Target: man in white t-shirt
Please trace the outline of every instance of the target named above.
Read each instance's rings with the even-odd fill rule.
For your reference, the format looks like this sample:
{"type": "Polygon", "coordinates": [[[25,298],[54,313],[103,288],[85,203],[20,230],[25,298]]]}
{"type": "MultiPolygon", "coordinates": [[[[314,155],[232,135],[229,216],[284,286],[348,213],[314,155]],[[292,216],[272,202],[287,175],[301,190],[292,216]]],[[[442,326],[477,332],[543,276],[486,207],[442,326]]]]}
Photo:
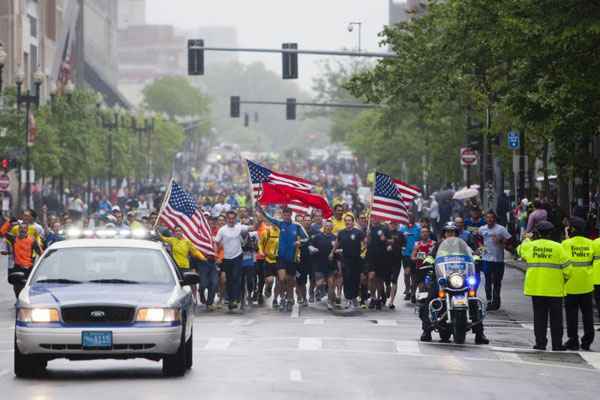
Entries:
{"type": "Polygon", "coordinates": [[[237,223],[237,213],[229,210],[226,214],[226,225],[222,226],[218,231],[215,240],[223,247],[224,257],[221,267],[225,272],[226,276],[226,288],[229,299],[229,309],[232,310],[239,307],[241,292],[241,286],[242,248],[242,240],[244,235],[248,235],[251,227],[237,223]]]}
{"type": "Polygon", "coordinates": [[[486,224],[479,228],[479,234],[483,239],[485,252],[482,256],[482,264],[485,277],[485,287],[486,297],[488,301],[488,310],[498,310],[500,307],[500,297],[501,283],[503,278],[505,266],[504,261],[504,252],[506,243],[511,237],[505,227],[496,223],[496,214],[492,211],[488,211],[485,216],[486,224]]]}

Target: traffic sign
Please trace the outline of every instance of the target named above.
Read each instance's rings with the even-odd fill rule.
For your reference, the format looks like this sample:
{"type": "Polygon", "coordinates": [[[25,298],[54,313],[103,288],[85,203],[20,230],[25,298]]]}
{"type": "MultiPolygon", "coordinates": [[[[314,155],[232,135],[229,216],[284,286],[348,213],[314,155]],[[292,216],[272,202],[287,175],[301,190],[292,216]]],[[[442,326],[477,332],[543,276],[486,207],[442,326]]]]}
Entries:
{"type": "Polygon", "coordinates": [[[513,150],[518,150],[520,147],[520,133],[512,130],[508,133],[508,147],[513,150]]]}
{"type": "Polygon", "coordinates": [[[460,153],[461,165],[464,166],[472,166],[477,165],[478,157],[478,155],[476,151],[471,148],[465,147],[467,148],[462,148],[460,149],[460,153]]]}
{"type": "Polygon", "coordinates": [[[0,175],[0,192],[4,192],[8,191],[10,184],[10,177],[7,175],[0,175]]]}

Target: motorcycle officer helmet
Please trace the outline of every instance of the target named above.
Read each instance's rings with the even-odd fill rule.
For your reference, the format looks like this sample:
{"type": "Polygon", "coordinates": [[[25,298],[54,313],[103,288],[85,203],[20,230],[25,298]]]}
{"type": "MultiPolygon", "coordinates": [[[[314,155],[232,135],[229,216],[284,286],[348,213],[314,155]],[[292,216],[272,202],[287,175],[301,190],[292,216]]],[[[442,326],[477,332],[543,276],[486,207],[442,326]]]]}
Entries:
{"type": "Polygon", "coordinates": [[[458,235],[458,229],[454,222],[449,222],[445,224],[445,225],[442,229],[442,231],[445,237],[448,233],[452,233],[454,237],[458,235]]]}

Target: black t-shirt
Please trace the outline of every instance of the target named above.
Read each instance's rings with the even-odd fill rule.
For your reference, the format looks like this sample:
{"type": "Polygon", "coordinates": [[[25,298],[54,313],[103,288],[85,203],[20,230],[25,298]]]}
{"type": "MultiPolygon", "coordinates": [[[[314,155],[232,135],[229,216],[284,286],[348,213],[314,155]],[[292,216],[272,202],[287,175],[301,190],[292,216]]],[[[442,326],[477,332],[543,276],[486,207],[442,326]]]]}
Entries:
{"type": "Polygon", "coordinates": [[[352,228],[350,229],[344,229],[338,232],[337,240],[340,244],[340,248],[343,250],[342,257],[347,258],[357,258],[361,256],[361,245],[366,235],[360,230],[356,228],[352,228]]]}
{"type": "Polygon", "coordinates": [[[387,241],[390,237],[390,233],[387,227],[381,225],[377,225],[372,227],[370,233],[370,238],[368,248],[368,254],[369,258],[374,260],[379,259],[387,255],[387,241]]]}
{"type": "Polygon", "coordinates": [[[318,249],[318,252],[313,255],[315,263],[320,266],[325,265],[329,262],[329,256],[333,248],[333,245],[336,239],[335,235],[331,233],[320,233],[312,237],[311,242],[312,246],[318,249]]]}

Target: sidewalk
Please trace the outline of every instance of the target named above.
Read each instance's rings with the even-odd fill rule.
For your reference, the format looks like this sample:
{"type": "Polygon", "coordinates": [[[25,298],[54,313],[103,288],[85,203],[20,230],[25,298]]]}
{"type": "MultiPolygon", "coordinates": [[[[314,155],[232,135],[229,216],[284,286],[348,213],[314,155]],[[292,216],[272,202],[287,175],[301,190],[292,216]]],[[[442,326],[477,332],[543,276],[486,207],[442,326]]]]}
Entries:
{"type": "Polygon", "coordinates": [[[515,269],[525,273],[527,269],[527,267],[526,263],[522,261],[515,258],[510,252],[506,251],[505,252],[505,263],[507,267],[515,269]]]}

